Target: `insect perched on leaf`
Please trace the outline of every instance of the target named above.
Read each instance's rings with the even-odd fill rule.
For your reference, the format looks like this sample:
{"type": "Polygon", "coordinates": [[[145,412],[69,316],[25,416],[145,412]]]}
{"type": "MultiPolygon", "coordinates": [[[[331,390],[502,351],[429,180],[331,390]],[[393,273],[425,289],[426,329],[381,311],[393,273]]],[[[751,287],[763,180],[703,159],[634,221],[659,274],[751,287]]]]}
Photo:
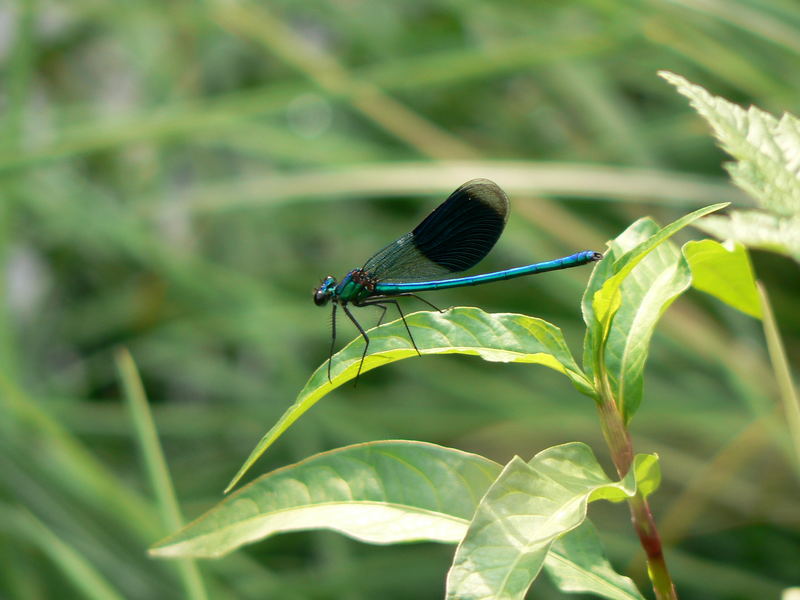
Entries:
{"type": "Polygon", "coordinates": [[[373,256],[361,267],[348,272],[339,283],[333,276],[327,276],[313,294],[314,303],[320,307],[332,302],[332,338],[328,364],[328,379],[331,380],[331,363],[336,337],[336,309],[339,305],[366,341],[356,378],[360,375],[369,344],[369,337],[347,306],[376,306],[383,309],[379,322],[384,318],[389,303],[396,306],[414,347],[420,353],[396,298],[401,297],[415,297],[437,310],[436,306],[415,294],[419,292],[476,285],[533,274],[579,266],[602,259],[602,254],[594,251],[584,251],[562,258],[480,275],[457,277],[453,276],[472,267],[485,257],[501,235],[508,217],[509,203],[505,193],[494,182],[484,179],[474,179],[460,186],[413,230],[385,247],[373,256]]]}

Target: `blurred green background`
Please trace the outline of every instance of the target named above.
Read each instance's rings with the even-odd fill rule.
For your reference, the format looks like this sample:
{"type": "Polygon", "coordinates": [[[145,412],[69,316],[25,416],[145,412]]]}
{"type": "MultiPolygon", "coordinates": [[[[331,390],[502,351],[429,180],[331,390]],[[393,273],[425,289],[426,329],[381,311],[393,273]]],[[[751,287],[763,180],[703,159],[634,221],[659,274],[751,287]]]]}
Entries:
{"type": "MultiPolygon", "coordinates": [[[[671,69],[727,98],[774,112],[800,113],[800,4],[795,0],[579,0],[568,2],[350,0],[299,2],[15,0],[0,6],[0,255],[3,273],[0,313],[0,598],[184,598],[176,564],[147,558],[146,548],[168,532],[160,523],[114,363],[114,348],[129,347],[142,375],[184,514],[192,519],[221,499],[221,491],[262,434],[290,404],[312,370],[328,357],[329,315],[311,304],[311,291],[326,274],[342,275],[411,227],[460,183],[475,177],[491,177],[509,191],[513,211],[505,235],[478,271],[517,266],[602,245],[641,215],[667,222],[696,207],[727,199],[744,208],[750,201],[728,183],[720,163],[726,159],[684,99],[654,73],[671,69]]],[[[681,598],[777,598],[784,586],[800,584],[800,519],[797,472],[789,460],[760,324],[695,291],[672,306],[653,341],[642,408],[633,423],[635,449],[660,453],[665,482],[653,502],[681,598]]],[[[250,477],[331,447],[384,438],[420,439],[478,452],[501,462],[565,441],[586,440],[611,470],[592,406],[561,377],[541,367],[489,364],[463,357],[431,357],[392,364],[325,398],[266,454],[250,477]]],[[[363,599],[441,598],[452,547],[426,544],[386,547],[361,545],[330,532],[286,534],[200,567],[210,598],[363,599]]],[[[433,302],[538,315],[562,327],[576,355],[583,337],[578,301],[589,273],[587,268],[437,294],[433,302]]],[[[771,295],[792,365],[800,355],[798,266],[785,258],[757,251],[754,264],[771,295]]],[[[591,507],[613,563],[650,593],[625,506],[591,507]]],[[[543,577],[528,597],[559,597],[543,577]]],[[[356,334],[342,321],[341,344],[356,334]]]]}

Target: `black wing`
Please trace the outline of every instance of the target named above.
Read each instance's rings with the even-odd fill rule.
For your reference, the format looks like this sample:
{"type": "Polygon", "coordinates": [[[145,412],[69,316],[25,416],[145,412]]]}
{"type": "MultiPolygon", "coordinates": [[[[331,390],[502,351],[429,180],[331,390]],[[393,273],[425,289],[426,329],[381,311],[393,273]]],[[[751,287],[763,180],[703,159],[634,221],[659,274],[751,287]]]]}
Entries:
{"type": "Polygon", "coordinates": [[[457,189],[412,231],[384,248],[366,262],[363,269],[380,281],[411,281],[444,276],[469,269],[485,257],[501,235],[508,217],[509,203],[505,193],[494,183],[485,179],[475,179],[464,184],[457,189]]]}

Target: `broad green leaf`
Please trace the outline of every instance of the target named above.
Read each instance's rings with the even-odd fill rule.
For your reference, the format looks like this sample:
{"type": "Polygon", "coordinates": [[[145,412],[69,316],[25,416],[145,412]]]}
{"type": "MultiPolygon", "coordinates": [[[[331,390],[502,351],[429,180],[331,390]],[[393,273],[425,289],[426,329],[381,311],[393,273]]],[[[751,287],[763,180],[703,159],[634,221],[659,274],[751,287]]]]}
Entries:
{"type": "Polygon", "coordinates": [[[791,588],[786,588],[782,591],[780,600],[800,600],[800,587],[789,587],[791,588]]]}
{"type": "Polygon", "coordinates": [[[761,207],[777,214],[787,216],[800,214],[800,120],[787,112],[779,119],[753,105],[747,110],[722,98],[711,95],[704,89],[673,73],[662,71],[659,75],[676,87],[681,94],[687,97],[694,108],[708,121],[723,149],[739,161],[726,165],[735,183],[751,195],[761,207]]]}
{"type": "Polygon", "coordinates": [[[673,243],[667,241],[653,250],[630,273],[621,286],[621,301],[610,327],[605,348],[605,366],[613,394],[626,422],[632,418],[641,403],[643,392],[643,376],[652,336],[659,319],[675,299],[688,288],[691,282],[691,275],[687,262],[673,243]]]}
{"type": "Polygon", "coordinates": [[[626,419],[633,415],[641,402],[643,383],[643,372],[649,349],[649,343],[659,318],[674,299],[688,287],[690,280],[689,268],[673,244],[667,241],[651,250],[622,282],[618,290],[618,303],[614,309],[614,317],[604,330],[595,321],[595,327],[591,326],[594,313],[592,299],[603,285],[601,277],[612,278],[616,267],[659,233],[659,226],[651,218],[643,218],[633,224],[609,244],[607,256],[609,262],[604,271],[596,268],[583,299],[584,317],[588,324],[584,350],[584,367],[591,378],[594,374],[598,344],[605,338],[602,349],[606,372],[611,389],[626,419]]]}
{"type": "Polygon", "coordinates": [[[690,274],[685,260],[668,240],[675,233],[697,219],[726,205],[720,204],[699,209],[661,229],[649,218],[639,220],[609,244],[609,251],[593,274],[582,302],[584,319],[587,323],[587,333],[584,343],[584,366],[589,377],[596,378],[601,365],[615,399],[626,420],[631,418],[641,402],[644,367],[652,334],[659,318],[674,299],[687,288],[690,282],[690,274]]]}
{"type": "Polygon", "coordinates": [[[594,373],[592,361],[592,355],[604,332],[600,329],[592,305],[592,301],[596,292],[600,290],[604,282],[614,274],[614,265],[619,258],[651,237],[659,230],[658,225],[650,218],[642,218],[632,224],[614,239],[609,241],[603,260],[597,263],[593,270],[582,298],[582,308],[583,318],[586,325],[586,334],[584,342],[583,365],[587,376],[591,378],[594,373]]]}
{"type": "Polygon", "coordinates": [[[586,520],[581,525],[558,538],[551,547],[545,560],[544,568],[556,586],[564,592],[581,593],[592,593],[611,600],[645,600],[632,580],[617,573],[604,555],[603,549],[595,528],[590,521],[586,520]]]}
{"type": "Polygon", "coordinates": [[[152,555],[163,557],[191,556],[198,557],[218,557],[248,544],[281,532],[322,528],[334,530],[364,542],[383,544],[424,540],[451,543],[460,541],[480,499],[501,471],[500,465],[477,455],[421,442],[383,441],[355,445],[316,455],[303,461],[261,476],[221,502],[214,508],[176,533],[155,545],[150,551],[152,555]]]}
{"type": "Polygon", "coordinates": [[[688,261],[692,275],[692,285],[697,289],[707,293],[749,315],[761,319],[762,313],[755,278],[749,256],[743,245],[731,243],[721,244],[713,240],[689,241],[683,248],[683,253],[688,261]]]}
{"type": "Polygon", "coordinates": [[[622,500],[636,494],[635,468],[620,482],[611,481],[605,474],[588,446],[576,442],[553,447],[539,453],[527,464],[517,456],[510,461],[482,499],[466,535],[459,545],[447,582],[447,598],[463,600],[509,600],[522,598],[540,571],[552,544],[563,535],[581,525],[585,521],[588,502],[595,499],[622,500]]]}
{"type": "Polygon", "coordinates": [[[594,295],[592,301],[592,308],[596,319],[601,323],[609,321],[614,317],[614,309],[618,304],[616,296],[624,280],[637,265],[653,250],[683,228],[700,218],[710,213],[725,207],[729,203],[719,203],[702,208],[686,215],[666,226],[615,261],[612,268],[613,274],[603,282],[601,287],[594,295]]]}
{"type": "MultiPolygon", "coordinates": [[[[419,312],[405,316],[421,354],[463,354],[477,356],[487,361],[541,364],[567,375],[579,391],[591,395],[591,386],[572,356],[559,328],[543,320],[519,314],[489,314],[479,309],[461,307],[442,312],[419,312]]],[[[230,490],[266,449],[304,413],[329,392],[355,377],[364,347],[364,341],[359,337],[334,356],[331,383],[327,378],[327,362],[313,373],[294,403],[262,438],[233,479],[226,490],[230,490]]],[[[400,360],[417,356],[402,322],[398,320],[367,331],[371,341],[368,354],[363,366],[362,375],[372,369],[400,360]]]]}
{"type": "MultiPolygon", "coordinates": [[[[362,541],[379,544],[420,541],[458,543],[467,534],[469,523],[482,497],[501,473],[502,466],[476,455],[421,442],[383,441],[356,445],[321,454],[262,476],[242,488],[189,525],[154,546],[149,553],[158,557],[220,557],[244,545],[282,532],[323,528],[337,531],[362,541]]],[[[604,597],[627,600],[639,598],[630,580],[613,572],[588,521],[556,542],[545,560],[545,567],[563,591],[592,591],[604,597]]],[[[562,480],[574,488],[576,481],[588,483],[587,501],[604,498],[617,502],[631,496],[634,484],[651,491],[658,483],[656,456],[638,454],[633,471],[623,484],[610,484],[584,444],[568,444],[541,453],[530,462],[538,465],[538,473],[557,487],[562,480]]]]}

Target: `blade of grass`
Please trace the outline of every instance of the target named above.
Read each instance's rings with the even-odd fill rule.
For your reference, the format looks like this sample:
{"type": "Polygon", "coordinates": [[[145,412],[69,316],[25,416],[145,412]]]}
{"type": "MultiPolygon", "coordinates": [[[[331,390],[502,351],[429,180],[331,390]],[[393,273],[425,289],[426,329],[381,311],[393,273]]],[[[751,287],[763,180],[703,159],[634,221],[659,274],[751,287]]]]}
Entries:
{"type": "MultiPolygon", "coordinates": [[[[141,141],[163,142],[183,137],[222,131],[248,126],[254,117],[281,113],[292,100],[309,89],[306,84],[281,80],[251,91],[239,91],[210,99],[176,102],[148,111],[107,120],[98,120],[95,112],[61,107],[58,122],[67,124],[54,137],[54,141],[20,151],[0,139],[0,170],[30,167],[38,163],[126,145],[141,141]]],[[[558,57],[593,55],[613,49],[613,41],[604,33],[596,36],[583,36],[578,40],[557,39],[548,45],[533,43],[529,37],[510,40],[494,47],[489,54],[480,46],[445,51],[368,67],[357,72],[359,78],[389,90],[405,91],[466,82],[547,62],[558,57]]]]}
{"type": "Polygon", "coordinates": [[[281,60],[300,72],[322,90],[331,94],[345,96],[354,109],[386,131],[428,156],[441,158],[452,157],[476,157],[478,153],[471,147],[391,97],[376,85],[353,77],[332,54],[327,54],[319,48],[314,48],[289,26],[271,14],[264,5],[258,7],[247,4],[224,5],[224,10],[217,13],[218,22],[231,32],[257,40],[281,60]]]}
{"type": "Polygon", "coordinates": [[[746,33],[759,36],[776,44],[780,45],[793,52],[800,54],[800,39],[798,30],[792,28],[790,24],[773,17],[766,11],[754,10],[741,3],[730,0],[668,0],[672,3],[686,8],[690,10],[707,14],[721,21],[728,22],[746,33]]]}
{"type": "Polygon", "coordinates": [[[792,379],[791,370],[767,293],[760,281],[757,285],[761,301],[763,315],[762,320],[768,351],[780,393],[790,438],[794,453],[792,463],[800,476],[800,403],[792,379]]]}
{"type": "Polygon", "coordinates": [[[74,548],[65,542],[30,512],[24,509],[0,505],[0,521],[6,523],[2,529],[11,529],[34,545],[53,562],[81,593],[83,597],[95,600],[122,600],[123,596],[117,592],[100,572],[82,555],[74,548]]]}
{"type": "MultiPolygon", "coordinates": [[[[115,357],[118,371],[121,379],[144,461],[144,465],[155,494],[160,516],[167,531],[174,531],[184,525],[172,483],[142,383],[132,356],[125,348],[118,350],[115,357]]],[[[197,600],[206,600],[207,596],[199,570],[195,562],[188,559],[182,559],[176,563],[187,597],[197,600]]]]}
{"type": "Polygon", "coordinates": [[[62,475],[63,483],[78,497],[97,509],[109,514],[111,505],[117,518],[126,522],[142,537],[158,535],[158,528],[153,526],[151,508],[100,462],[77,437],[63,427],[61,423],[34,399],[26,394],[0,372],[0,389],[5,421],[14,422],[18,426],[27,426],[47,440],[47,444],[40,446],[53,464],[54,471],[62,475]]]}
{"type": "Polygon", "coordinates": [[[711,36],[694,22],[676,19],[671,23],[664,21],[650,23],[647,28],[648,36],[657,43],[662,44],[681,54],[704,70],[725,81],[732,86],[756,97],[772,98],[774,102],[787,104],[793,102],[793,95],[789,89],[759,65],[755,64],[751,56],[734,49],[728,44],[711,36]]]}
{"type": "MultiPolygon", "coordinates": [[[[382,197],[405,196],[412,193],[451,192],[455,182],[467,181],[478,173],[497,182],[512,197],[518,194],[537,194],[600,199],[613,202],[647,199],[653,203],[678,207],[695,205],[713,201],[733,201],[739,206],[752,204],[752,200],[725,180],[670,171],[589,164],[485,160],[481,161],[394,162],[390,164],[364,164],[332,169],[310,169],[299,173],[277,174],[206,185],[185,194],[184,199],[189,210],[200,213],[267,205],[271,206],[310,200],[331,200],[341,197],[382,197]]],[[[147,203],[155,210],[159,203],[154,199],[147,203]]],[[[547,201],[547,210],[553,205],[562,210],[559,206],[547,201]]],[[[546,212],[542,206],[537,212],[546,212]]]]}
{"type": "Polygon", "coordinates": [[[664,541],[670,545],[675,545],[688,535],[692,528],[699,520],[704,511],[714,510],[713,502],[731,492],[728,485],[738,471],[743,470],[751,460],[758,456],[758,448],[765,444],[767,437],[766,419],[762,418],[752,423],[739,433],[709,461],[705,464],[687,481],[682,481],[683,489],[660,519],[659,527],[664,541]]]}

